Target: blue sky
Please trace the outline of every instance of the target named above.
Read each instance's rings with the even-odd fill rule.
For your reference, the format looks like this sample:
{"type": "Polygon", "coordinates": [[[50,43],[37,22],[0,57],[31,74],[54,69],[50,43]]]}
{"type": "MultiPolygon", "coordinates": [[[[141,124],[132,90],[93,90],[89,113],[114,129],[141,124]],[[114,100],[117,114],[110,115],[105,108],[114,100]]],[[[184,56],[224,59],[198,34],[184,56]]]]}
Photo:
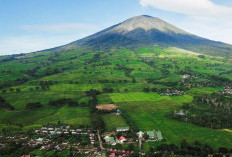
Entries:
{"type": "Polygon", "coordinates": [[[31,52],[62,45],[87,36],[110,26],[121,22],[131,17],[139,15],[149,15],[158,17],[184,30],[197,35],[211,39],[221,41],[232,44],[232,1],[230,0],[100,0],[30,0],[0,0],[0,55],[31,52]]]}

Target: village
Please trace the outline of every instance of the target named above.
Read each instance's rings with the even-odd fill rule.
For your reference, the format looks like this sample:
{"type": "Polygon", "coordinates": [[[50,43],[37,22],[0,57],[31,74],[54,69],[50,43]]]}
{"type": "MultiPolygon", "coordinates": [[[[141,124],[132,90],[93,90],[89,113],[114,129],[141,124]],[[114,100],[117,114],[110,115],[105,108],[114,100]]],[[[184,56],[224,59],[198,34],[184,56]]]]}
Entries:
{"type": "Polygon", "coordinates": [[[59,127],[50,125],[49,126],[45,126],[35,130],[29,137],[28,134],[21,134],[13,136],[6,136],[2,134],[0,137],[0,141],[5,141],[5,144],[4,142],[0,142],[0,147],[4,147],[6,144],[15,141],[16,145],[33,149],[38,149],[42,151],[49,151],[53,150],[60,151],[66,150],[70,148],[73,148],[72,155],[79,154],[89,154],[90,156],[94,156],[100,154],[102,154],[101,153],[96,146],[97,142],[97,137],[96,132],[95,130],[83,129],[73,129],[69,126],[71,125],[61,126],[59,127]]]}
{"type": "MultiPolygon", "coordinates": [[[[151,130],[135,132],[128,126],[120,126],[116,127],[114,131],[102,131],[84,128],[79,128],[65,124],[60,125],[47,125],[36,129],[29,134],[19,134],[12,136],[1,134],[0,139],[0,148],[3,147],[9,143],[14,142],[20,147],[25,147],[31,150],[37,149],[41,151],[50,151],[55,150],[59,152],[72,149],[72,156],[79,154],[83,154],[88,156],[92,156],[105,157],[103,156],[112,157],[136,156],[140,153],[141,155],[141,146],[143,142],[150,142],[163,141],[163,137],[161,131],[157,130],[151,130]],[[128,145],[128,147],[124,147],[123,145],[128,145]],[[133,147],[130,146],[133,145],[133,147]]],[[[101,105],[96,107],[99,111],[103,112],[104,110],[109,114],[114,114],[119,116],[122,114],[120,110],[115,105],[111,104],[101,105]]],[[[24,154],[23,156],[27,155],[27,157],[30,157],[30,155],[24,154]]]]}
{"type": "MultiPolygon", "coordinates": [[[[127,135],[132,133],[129,127],[117,127],[114,134],[104,133],[104,136],[99,137],[107,148],[99,147],[101,145],[99,141],[97,135],[96,130],[82,129],[74,129],[69,125],[59,127],[51,125],[48,126],[44,126],[39,129],[36,129],[30,136],[25,134],[21,134],[13,136],[5,136],[1,133],[0,140],[0,147],[4,147],[8,143],[14,141],[17,145],[33,149],[38,149],[41,151],[49,151],[53,150],[60,151],[66,150],[72,148],[72,155],[79,154],[85,154],[89,156],[97,156],[122,157],[132,155],[136,152],[132,149],[116,149],[116,145],[130,144],[139,143],[139,137],[133,138],[127,135]]],[[[162,133],[160,131],[153,130],[149,131],[143,132],[143,136],[141,140],[145,142],[163,141],[162,133]]],[[[22,155],[25,156],[30,157],[30,155],[22,155]]]]}
{"type": "Polygon", "coordinates": [[[232,87],[228,87],[230,86],[226,87],[225,86],[223,93],[224,94],[228,94],[232,95],[232,87]]]}

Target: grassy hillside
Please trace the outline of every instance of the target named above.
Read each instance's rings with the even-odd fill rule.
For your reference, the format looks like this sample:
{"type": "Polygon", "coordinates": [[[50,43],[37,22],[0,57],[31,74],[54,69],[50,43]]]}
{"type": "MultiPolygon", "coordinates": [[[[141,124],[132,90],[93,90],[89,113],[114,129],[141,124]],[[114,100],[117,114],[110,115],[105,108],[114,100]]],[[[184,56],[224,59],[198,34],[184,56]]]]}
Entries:
{"type": "MultiPolygon", "coordinates": [[[[20,55],[0,57],[0,95],[16,109],[14,110],[0,109],[0,131],[6,130],[13,131],[22,131],[22,128],[44,125],[52,123],[56,124],[60,122],[73,125],[92,127],[90,108],[88,104],[90,97],[84,93],[92,89],[100,90],[100,95],[97,96],[98,104],[114,103],[120,108],[127,112],[131,120],[143,131],[155,129],[161,130],[167,143],[179,143],[183,138],[192,144],[197,138],[205,143],[210,143],[216,148],[221,146],[232,147],[232,134],[222,129],[232,129],[232,128],[214,129],[206,128],[169,119],[166,115],[175,110],[180,109],[183,104],[193,102],[196,96],[205,95],[222,91],[228,85],[230,85],[232,76],[231,69],[232,64],[230,59],[221,57],[215,57],[196,54],[192,52],[171,47],[165,48],[155,46],[152,48],[140,48],[134,51],[125,49],[121,50],[101,51],[96,52],[86,49],[81,49],[62,51],[50,51],[20,55]],[[61,106],[63,107],[56,107],[48,105],[49,101],[59,100],[63,98],[70,98],[84,105],[75,107],[61,106]],[[33,102],[41,102],[43,108],[33,109],[26,109],[27,104],[33,102]],[[183,91],[183,93],[178,95],[168,95],[167,91],[173,90],[183,91]],[[183,74],[189,74],[191,78],[182,79],[183,74]]],[[[110,130],[118,126],[128,126],[127,122],[123,117],[112,115],[104,115],[102,117],[107,129],[110,130]]]]}

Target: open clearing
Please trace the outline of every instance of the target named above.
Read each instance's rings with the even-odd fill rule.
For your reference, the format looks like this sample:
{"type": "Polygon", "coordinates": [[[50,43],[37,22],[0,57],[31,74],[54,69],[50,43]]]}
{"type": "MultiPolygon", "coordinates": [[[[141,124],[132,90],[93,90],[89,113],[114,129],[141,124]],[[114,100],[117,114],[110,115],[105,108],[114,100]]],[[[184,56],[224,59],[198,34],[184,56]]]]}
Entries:
{"type": "Polygon", "coordinates": [[[117,106],[113,104],[100,104],[102,105],[97,105],[96,108],[100,110],[110,110],[108,111],[113,110],[117,108],[117,106]]]}

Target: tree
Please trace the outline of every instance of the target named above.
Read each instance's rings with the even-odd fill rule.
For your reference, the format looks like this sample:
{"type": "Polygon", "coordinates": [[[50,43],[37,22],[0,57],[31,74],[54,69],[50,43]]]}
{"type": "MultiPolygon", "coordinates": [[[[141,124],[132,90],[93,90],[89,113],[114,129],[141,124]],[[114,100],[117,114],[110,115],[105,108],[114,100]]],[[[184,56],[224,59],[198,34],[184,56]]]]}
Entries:
{"type": "Polygon", "coordinates": [[[145,92],[149,92],[151,90],[148,88],[144,88],[143,92],[144,91],[145,92]]]}
{"type": "Polygon", "coordinates": [[[194,145],[199,146],[201,146],[202,145],[200,141],[201,140],[195,140],[194,145]]]}
{"type": "Polygon", "coordinates": [[[181,143],[181,149],[187,149],[188,145],[187,141],[184,139],[183,139],[181,143]]]}
{"type": "Polygon", "coordinates": [[[199,58],[205,58],[205,55],[198,55],[199,58]]]}
{"type": "Polygon", "coordinates": [[[85,102],[81,102],[80,105],[82,107],[86,107],[87,104],[85,102]]]}
{"type": "Polygon", "coordinates": [[[134,77],[133,76],[132,83],[136,83],[136,81],[134,77]]]}
{"type": "Polygon", "coordinates": [[[48,105],[53,106],[61,107],[62,106],[66,105],[70,107],[78,106],[80,104],[78,102],[73,100],[70,98],[62,98],[64,99],[60,99],[53,101],[49,101],[48,105]]]}
{"type": "Polygon", "coordinates": [[[220,153],[227,154],[229,152],[227,148],[223,147],[219,147],[218,153],[219,152],[220,153]]]}
{"type": "Polygon", "coordinates": [[[133,151],[135,148],[134,149],[134,144],[132,143],[130,143],[127,148],[129,151],[133,151]]]}
{"type": "Polygon", "coordinates": [[[28,103],[26,106],[27,110],[28,109],[41,108],[42,106],[43,105],[39,102],[34,102],[36,103],[28,103]]]}
{"type": "Polygon", "coordinates": [[[20,93],[21,91],[20,87],[19,89],[18,87],[16,90],[17,93],[20,93]]]}
{"type": "Polygon", "coordinates": [[[148,134],[144,134],[144,136],[143,136],[145,140],[148,140],[149,139],[149,135],[148,134]]]}
{"type": "Polygon", "coordinates": [[[10,110],[14,110],[15,109],[12,105],[8,103],[0,96],[0,108],[9,109],[10,110]]]}

